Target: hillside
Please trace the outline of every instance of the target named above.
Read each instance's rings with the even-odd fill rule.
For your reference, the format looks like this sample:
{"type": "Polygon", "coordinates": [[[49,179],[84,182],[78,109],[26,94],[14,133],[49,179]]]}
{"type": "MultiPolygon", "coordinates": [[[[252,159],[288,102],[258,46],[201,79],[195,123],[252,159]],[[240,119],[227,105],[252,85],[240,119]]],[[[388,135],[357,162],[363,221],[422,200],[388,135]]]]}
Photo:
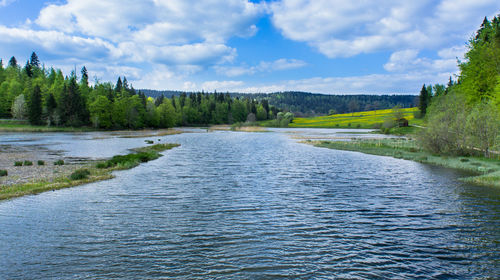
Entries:
{"type": "MultiPolygon", "coordinates": [[[[286,111],[291,111],[297,116],[313,116],[330,114],[332,109],[337,113],[345,113],[385,109],[391,108],[397,105],[403,108],[408,108],[418,106],[417,96],[413,95],[330,95],[302,92],[276,92],[274,93],[258,93],[254,94],[242,93],[226,93],[233,97],[256,99],[257,101],[268,100],[269,104],[286,111]]],[[[162,91],[142,89],[141,92],[151,97],[156,98],[162,94],[166,97],[178,96],[183,92],[179,91],[162,91]]]]}

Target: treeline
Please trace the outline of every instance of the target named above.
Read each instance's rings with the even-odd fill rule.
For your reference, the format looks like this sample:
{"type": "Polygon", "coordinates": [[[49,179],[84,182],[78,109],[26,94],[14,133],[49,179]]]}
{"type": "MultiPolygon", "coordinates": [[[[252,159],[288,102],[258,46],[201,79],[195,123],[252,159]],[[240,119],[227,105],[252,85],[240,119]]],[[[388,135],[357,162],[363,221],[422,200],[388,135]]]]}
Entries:
{"type": "Polygon", "coordinates": [[[279,110],[275,107],[268,104],[267,100],[258,101],[250,98],[233,98],[229,94],[209,93],[200,92],[196,93],[181,93],[168,99],[161,94],[156,98],[147,97],[144,93],[135,90],[128,82],[126,78],[119,77],[115,85],[108,82],[89,85],[87,68],[83,67],[81,71],[81,76],[79,80],[74,72],[65,77],[61,70],[49,69],[42,67],[37,55],[33,52],[30,59],[26,63],[24,67],[20,67],[13,56],[5,69],[0,59],[0,117],[5,118],[27,119],[31,124],[38,125],[63,126],[91,126],[104,129],[135,129],[147,127],[156,128],[166,128],[176,126],[181,126],[215,124],[228,124],[247,121],[251,122],[270,119],[276,119],[279,110]]]}
{"type": "MultiPolygon", "coordinates": [[[[305,92],[292,92],[258,93],[253,94],[237,93],[232,92],[228,95],[234,97],[255,99],[259,101],[267,100],[269,104],[287,111],[292,112],[297,116],[310,116],[323,115],[335,113],[347,113],[361,111],[366,111],[392,108],[396,106],[404,108],[416,107],[419,103],[415,95],[334,95],[316,94],[305,92]]],[[[141,90],[148,96],[156,97],[163,95],[170,97],[179,95],[183,92],[172,91],[141,90]]]]}
{"type": "Polygon", "coordinates": [[[474,37],[469,40],[468,51],[465,55],[466,61],[459,63],[460,73],[456,82],[451,79],[446,87],[438,85],[434,92],[424,85],[419,98],[421,114],[427,118],[427,128],[423,130],[419,138],[422,145],[430,151],[442,154],[465,155],[472,155],[481,153],[488,158],[492,149],[499,150],[500,134],[500,41],[500,19],[497,15],[491,22],[486,17],[474,37]]]}
{"type": "Polygon", "coordinates": [[[391,108],[398,106],[405,108],[415,107],[418,103],[416,96],[412,95],[335,95],[315,94],[303,92],[279,92],[268,94],[257,94],[256,98],[268,99],[270,104],[287,111],[291,111],[298,116],[302,115],[309,116],[330,114],[337,113],[346,113],[384,109],[391,108]]]}

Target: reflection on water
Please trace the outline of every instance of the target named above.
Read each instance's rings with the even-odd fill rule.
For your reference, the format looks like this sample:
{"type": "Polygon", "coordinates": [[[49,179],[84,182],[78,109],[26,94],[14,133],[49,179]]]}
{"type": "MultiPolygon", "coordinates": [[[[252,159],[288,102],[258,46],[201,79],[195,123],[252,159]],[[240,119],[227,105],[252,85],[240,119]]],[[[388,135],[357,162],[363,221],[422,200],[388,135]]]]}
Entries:
{"type": "MultiPolygon", "coordinates": [[[[403,160],[318,148],[298,143],[282,131],[269,133],[201,132],[161,137],[162,141],[182,143],[181,147],[166,152],[164,157],[130,170],[118,172],[115,179],[64,190],[0,202],[0,274],[7,278],[123,278],[146,279],[157,278],[208,279],[329,278],[450,278],[499,278],[500,194],[498,190],[465,185],[457,181],[460,173],[403,160]]],[[[76,149],[88,143],[102,147],[107,140],[85,135],[76,142],[71,134],[57,134],[53,140],[40,139],[70,145],[76,149]]],[[[142,146],[144,139],[111,138],[109,149],[122,152],[135,145],[142,146]]]]}

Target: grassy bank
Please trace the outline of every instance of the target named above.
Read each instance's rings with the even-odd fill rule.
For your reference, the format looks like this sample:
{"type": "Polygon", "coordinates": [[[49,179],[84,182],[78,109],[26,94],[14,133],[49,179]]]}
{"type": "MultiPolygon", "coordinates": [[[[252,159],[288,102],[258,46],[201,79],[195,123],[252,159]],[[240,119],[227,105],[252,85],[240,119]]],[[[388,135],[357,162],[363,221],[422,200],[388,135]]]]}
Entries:
{"type": "Polygon", "coordinates": [[[82,132],[95,131],[95,129],[84,127],[77,128],[71,127],[66,127],[44,126],[36,126],[28,124],[24,122],[16,121],[8,121],[2,120],[0,123],[0,132],[82,132]]]}
{"type": "Polygon", "coordinates": [[[471,172],[477,175],[471,177],[461,178],[462,181],[479,185],[500,187],[500,159],[491,159],[480,157],[453,157],[434,155],[420,149],[416,144],[414,140],[395,139],[380,139],[378,140],[339,141],[307,141],[303,142],[319,147],[341,150],[356,151],[369,154],[385,156],[389,156],[402,159],[411,160],[423,163],[436,165],[471,172]]]}
{"type": "Polygon", "coordinates": [[[43,178],[36,182],[9,186],[0,188],[0,200],[8,199],[22,196],[30,194],[35,194],[47,191],[61,189],[108,179],[113,178],[112,171],[121,170],[133,168],[141,163],[156,159],[162,156],[160,152],[179,146],[179,144],[157,144],[151,146],[135,149],[129,155],[118,155],[108,160],[92,164],[83,165],[81,169],[75,171],[69,176],[62,176],[50,181],[43,178]]]}
{"type": "MultiPolygon", "coordinates": [[[[292,123],[289,124],[289,127],[300,128],[361,128],[370,129],[381,125],[389,118],[391,118],[394,114],[392,109],[387,109],[381,110],[359,112],[343,114],[338,114],[308,118],[295,118],[292,123]]],[[[407,120],[412,124],[420,124],[422,120],[414,118],[414,113],[418,111],[418,108],[406,108],[401,110],[407,120]]]]}

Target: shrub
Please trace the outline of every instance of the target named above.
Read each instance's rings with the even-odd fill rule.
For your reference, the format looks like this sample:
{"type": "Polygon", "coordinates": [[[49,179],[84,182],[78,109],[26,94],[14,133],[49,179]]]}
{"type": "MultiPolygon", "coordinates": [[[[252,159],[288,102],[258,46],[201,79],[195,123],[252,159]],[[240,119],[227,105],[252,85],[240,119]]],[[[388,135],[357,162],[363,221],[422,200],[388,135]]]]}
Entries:
{"type": "Polygon", "coordinates": [[[39,166],[45,165],[45,162],[42,160],[38,160],[37,163],[39,166]]]}
{"type": "Polygon", "coordinates": [[[144,141],[148,144],[152,144],[155,142],[151,140],[146,140],[144,141]]]}
{"type": "Polygon", "coordinates": [[[107,163],[108,162],[100,162],[96,164],[96,168],[102,169],[110,167],[107,163]]]}
{"type": "Polygon", "coordinates": [[[21,161],[16,161],[14,164],[14,166],[22,166],[23,164],[23,162],[21,161]]]}
{"type": "Polygon", "coordinates": [[[361,124],[357,124],[356,127],[357,128],[361,128],[361,124]]]}
{"type": "Polygon", "coordinates": [[[23,164],[25,166],[32,166],[33,164],[31,161],[25,160],[23,164]]]}
{"type": "Polygon", "coordinates": [[[467,162],[470,160],[466,158],[461,158],[460,161],[463,162],[467,162]]]}
{"type": "Polygon", "coordinates": [[[56,161],[55,160],[54,165],[64,165],[64,160],[60,160],[62,159],[56,161]]]}
{"type": "Polygon", "coordinates": [[[7,176],[8,175],[8,171],[6,170],[1,169],[0,172],[0,177],[7,176]]]}
{"type": "Polygon", "coordinates": [[[89,174],[90,176],[90,171],[87,169],[80,169],[75,171],[70,175],[70,179],[73,180],[80,180],[88,178],[89,174]]]}

